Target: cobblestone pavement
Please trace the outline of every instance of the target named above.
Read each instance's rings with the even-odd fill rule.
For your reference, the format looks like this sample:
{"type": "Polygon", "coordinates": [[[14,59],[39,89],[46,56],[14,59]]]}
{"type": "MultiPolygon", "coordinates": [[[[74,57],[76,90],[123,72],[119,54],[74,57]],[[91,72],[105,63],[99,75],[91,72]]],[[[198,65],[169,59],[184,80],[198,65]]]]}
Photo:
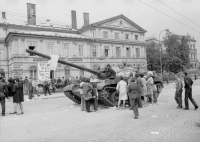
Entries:
{"type": "MultiPolygon", "coordinates": [[[[80,106],[75,104],[66,97],[50,99],[38,99],[34,101],[23,102],[24,105],[25,115],[9,115],[8,113],[11,108],[9,103],[7,101],[7,113],[5,117],[0,116],[0,142],[131,142],[200,142],[200,127],[196,127],[196,123],[200,123],[200,108],[195,111],[193,106],[190,102],[190,110],[182,110],[176,109],[176,104],[174,98],[174,85],[167,85],[163,90],[158,101],[160,105],[149,106],[138,110],[140,114],[139,119],[135,120],[134,117],[133,112],[127,109],[123,110],[118,110],[115,108],[106,109],[101,107],[98,112],[87,113],[80,111],[80,106]],[[159,132],[159,134],[151,134],[151,132],[159,132]]],[[[193,96],[200,107],[200,82],[195,82],[193,88],[193,96]]]]}

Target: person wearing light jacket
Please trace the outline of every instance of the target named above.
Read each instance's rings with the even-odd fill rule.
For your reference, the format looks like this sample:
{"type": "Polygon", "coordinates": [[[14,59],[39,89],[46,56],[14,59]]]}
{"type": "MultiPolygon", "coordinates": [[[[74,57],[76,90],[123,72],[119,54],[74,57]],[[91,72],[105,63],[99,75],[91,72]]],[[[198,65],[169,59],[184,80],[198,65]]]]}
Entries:
{"type": "Polygon", "coordinates": [[[177,103],[178,104],[177,109],[181,109],[182,107],[182,94],[183,90],[182,87],[183,89],[183,84],[180,78],[179,79],[179,75],[175,75],[176,80],[175,83],[175,90],[176,88],[175,95],[175,100],[177,103]]]}

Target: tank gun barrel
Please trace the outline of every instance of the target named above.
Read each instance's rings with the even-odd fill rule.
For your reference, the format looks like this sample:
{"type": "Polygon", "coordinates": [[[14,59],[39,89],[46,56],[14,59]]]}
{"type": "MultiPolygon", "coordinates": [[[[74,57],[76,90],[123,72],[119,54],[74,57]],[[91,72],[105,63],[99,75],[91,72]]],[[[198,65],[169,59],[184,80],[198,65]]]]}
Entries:
{"type": "MultiPolygon", "coordinates": [[[[81,66],[71,63],[68,62],[64,60],[60,59],[58,59],[58,63],[59,63],[73,67],[79,69],[92,73],[96,75],[100,75],[101,73],[97,71],[87,68],[81,66]]],[[[39,56],[50,60],[52,58],[48,55],[46,55],[29,49],[26,49],[26,52],[39,56]]]]}

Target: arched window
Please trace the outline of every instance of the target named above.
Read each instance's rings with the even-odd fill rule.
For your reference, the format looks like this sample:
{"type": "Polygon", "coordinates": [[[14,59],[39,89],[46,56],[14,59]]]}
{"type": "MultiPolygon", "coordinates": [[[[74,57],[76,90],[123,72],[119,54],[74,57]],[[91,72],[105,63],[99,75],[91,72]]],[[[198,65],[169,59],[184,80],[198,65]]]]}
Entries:
{"type": "Polygon", "coordinates": [[[37,78],[37,67],[35,66],[31,66],[29,70],[30,70],[30,78],[34,79],[35,81],[37,78]]]}

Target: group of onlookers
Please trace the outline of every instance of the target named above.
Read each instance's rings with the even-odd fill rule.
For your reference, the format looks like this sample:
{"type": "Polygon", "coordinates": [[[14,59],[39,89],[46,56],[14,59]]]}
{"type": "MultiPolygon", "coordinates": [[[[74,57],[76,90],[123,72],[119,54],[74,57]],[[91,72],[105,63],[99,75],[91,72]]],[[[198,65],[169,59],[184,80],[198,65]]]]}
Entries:
{"type": "Polygon", "coordinates": [[[134,77],[132,73],[130,73],[128,83],[125,82],[122,76],[120,76],[120,82],[118,82],[116,89],[119,94],[119,97],[117,109],[121,109],[120,108],[121,101],[123,101],[123,109],[125,108],[125,104],[129,97],[130,110],[133,110],[135,115],[135,119],[137,119],[139,115],[138,108],[139,107],[141,108],[147,106],[147,100],[153,105],[154,103],[157,104],[157,88],[155,84],[154,86],[154,81],[152,77],[154,73],[150,72],[145,77],[143,73],[136,73],[134,77]]]}
{"type": "Polygon", "coordinates": [[[5,116],[5,99],[7,98],[10,102],[12,106],[12,112],[11,110],[10,114],[15,114],[19,115],[24,114],[22,102],[24,101],[23,84],[22,80],[18,78],[12,79],[14,78],[9,78],[7,84],[4,78],[0,77],[0,100],[2,108],[2,116],[5,116]]]}
{"type": "Polygon", "coordinates": [[[183,83],[181,78],[181,74],[176,74],[175,76],[176,80],[175,85],[176,90],[175,93],[175,100],[177,104],[178,104],[177,109],[181,109],[183,108],[183,110],[189,110],[189,106],[188,99],[190,99],[190,100],[194,106],[196,111],[197,108],[198,110],[198,106],[194,99],[193,100],[192,93],[192,87],[193,83],[192,79],[188,76],[187,72],[184,72],[184,81],[185,97],[185,107],[184,109],[182,103],[182,97],[183,87],[183,83]]]}
{"type": "Polygon", "coordinates": [[[81,102],[81,110],[84,111],[88,112],[88,113],[93,111],[90,110],[90,106],[93,101],[94,107],[94,111],[97,111],[98,106],[98,102],[97,98],[98,98],[97,86],[97,82],[93,81],[95,82],[90,81],[90,78],[86,78],[82,77],[80,79],[81,83],[80,81],[80,86],[81,102]]]}

